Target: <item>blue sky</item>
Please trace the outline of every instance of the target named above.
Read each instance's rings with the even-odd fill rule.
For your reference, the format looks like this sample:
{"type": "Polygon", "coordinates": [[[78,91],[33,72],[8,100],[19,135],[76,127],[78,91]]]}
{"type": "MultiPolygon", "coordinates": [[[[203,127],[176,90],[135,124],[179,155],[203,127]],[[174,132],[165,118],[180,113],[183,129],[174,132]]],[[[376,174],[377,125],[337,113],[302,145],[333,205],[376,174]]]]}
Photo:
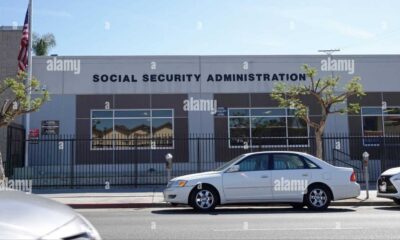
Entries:
{"type": "MultiPolygon", "coordinates": [[[[56,36],[57,46],[50,52],[62,55],[189,55],[252,54],[316,54],[319,49],[341,48],[341,54],[400,54],[400,1],[337,0],[333,1],[317,0],[307,1],[271,0],[139,0],[34,0],[33,27],[35,32],[42,33],[51,32],[56,36]]],[[[12,25],[14,21],[19,24],[23,22],[28,0],[0,0],[0,25],[12,25]]]]}

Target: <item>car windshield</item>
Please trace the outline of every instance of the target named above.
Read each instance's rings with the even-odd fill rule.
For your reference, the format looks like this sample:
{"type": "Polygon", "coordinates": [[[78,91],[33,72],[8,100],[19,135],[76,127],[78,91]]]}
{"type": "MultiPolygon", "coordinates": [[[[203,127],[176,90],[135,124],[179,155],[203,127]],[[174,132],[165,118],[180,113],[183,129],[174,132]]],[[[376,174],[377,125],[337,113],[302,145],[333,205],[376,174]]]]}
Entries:
{"type": "Polygon", "coordinates": [[[216,169],[215,170],[215,171],[219,171],[223,170],[229,166],[236,161],[244,156],[244,154],[242,154],[223,164],[219,167],[216,169]]]}

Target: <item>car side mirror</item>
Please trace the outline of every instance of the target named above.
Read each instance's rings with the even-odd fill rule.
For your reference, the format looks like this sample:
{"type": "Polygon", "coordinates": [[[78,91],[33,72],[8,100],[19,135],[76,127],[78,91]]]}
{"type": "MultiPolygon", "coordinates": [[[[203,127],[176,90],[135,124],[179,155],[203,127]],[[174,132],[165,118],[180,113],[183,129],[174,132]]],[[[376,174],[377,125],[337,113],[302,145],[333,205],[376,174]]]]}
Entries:
{"type": "Polygon", "coordinates": [[[230,173],[234,172],[238,172],[240,170],[240,166],[238,165],[234,165],[230,167],[227,172],[230,173]]]}

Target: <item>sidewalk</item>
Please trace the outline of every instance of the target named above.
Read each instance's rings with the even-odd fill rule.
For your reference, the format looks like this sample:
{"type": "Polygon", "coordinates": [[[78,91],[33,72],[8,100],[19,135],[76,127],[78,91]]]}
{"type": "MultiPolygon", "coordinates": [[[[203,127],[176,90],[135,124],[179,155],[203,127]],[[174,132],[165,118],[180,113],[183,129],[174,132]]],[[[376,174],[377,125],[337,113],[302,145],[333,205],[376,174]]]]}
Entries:
{"type": "MultiPolygon", "coordinates": [[[[60,189],[54,190],[50,189],[44,190],[36,190],[34,193],[42,196],[68,205],[74,208],[145,208],[168,207],[172,207],[163,201],[162,188],[119,188],[114,190],[94,189],[60,189]]],[[[395,205],[391,199],[376,198],[376,190],[370,190],[369,199],[365,200],[366,195],[366,191],[363,190],[358,198],[336,201],[332,202],[331,206],[390,206],[395,205]]]]}

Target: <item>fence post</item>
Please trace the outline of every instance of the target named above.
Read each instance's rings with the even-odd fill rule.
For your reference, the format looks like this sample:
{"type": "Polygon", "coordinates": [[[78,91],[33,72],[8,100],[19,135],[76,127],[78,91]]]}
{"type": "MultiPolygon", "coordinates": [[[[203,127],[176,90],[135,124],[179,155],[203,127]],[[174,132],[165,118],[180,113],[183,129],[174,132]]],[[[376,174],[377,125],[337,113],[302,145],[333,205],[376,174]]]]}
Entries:
{"type": "Polygon", "coordinates": [[[138,159],[139,155],[138,148],[138,138],[136,135],[135,140],[135,150],[134,171],[134,185],[136,189],[138,186],[138,159]]]}
{"type": "Polygon", "coordinates": [[[74,179],[75,175],[74,174],[75,158],[75,154],[74,150],[75,140],[71,137],[70,141],[71,147],[71,151],[70,155],[71,153],[70,170],[70,187],[71,189],[74,188],[74,179]]]}
{"type": "Polygon", "coordinates": [[[200,172],[201,170],[201,165],[200,150],[200,139],[201,138],[197,137],[197,172],[200,172]]]}
{"type": "MultiPolygon", "coordinates": [[[[11,142],[13,141],[12,136],[12,131],[11,126],[8,126],[7,131],[7,147],[5,159],[2,159],[5,166],[5,177],[11,178],[11,166],[12,162],[11,149],[12,144],[18,145],[18,142],[11,142]]],[[[22,145],[22,142],[21,143],[22,145]]]]}
{"type": "Polygon", "coordinates": [[[364,152],[362,155],[363,159],[364,171],[365,180],[366,184],[366,199],[369,199],[369,175],[368,166],[369,158],[369,154],[368,152],[364,152]]]}

